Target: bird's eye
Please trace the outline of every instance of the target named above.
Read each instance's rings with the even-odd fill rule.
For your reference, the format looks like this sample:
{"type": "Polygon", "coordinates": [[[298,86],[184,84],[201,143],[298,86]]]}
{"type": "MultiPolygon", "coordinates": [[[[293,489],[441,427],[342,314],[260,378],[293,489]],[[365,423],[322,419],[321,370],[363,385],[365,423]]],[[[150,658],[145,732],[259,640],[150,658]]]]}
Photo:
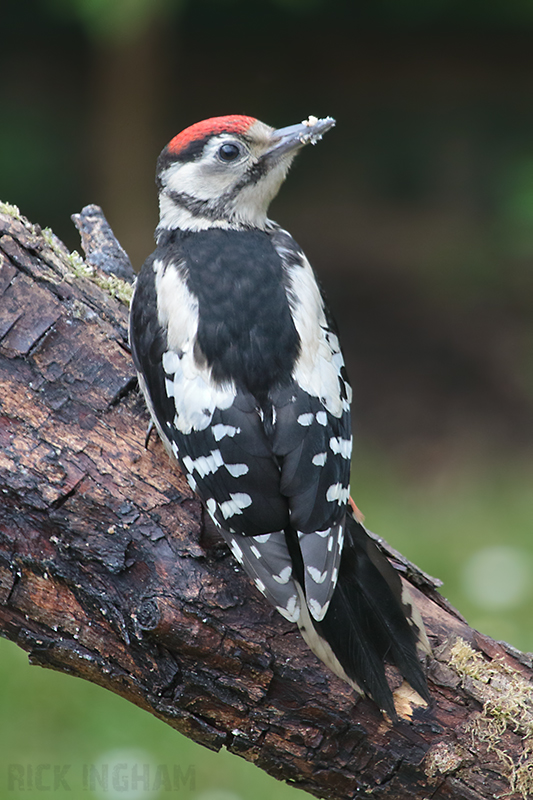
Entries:
{"type": "Polygon", "coordinates": [[[226,143],[221,145],[218,151],[218,155],[221,160],[227,162],[233,161],[239,157],[241,151],[238,145],[230,143],[226,143]]]}

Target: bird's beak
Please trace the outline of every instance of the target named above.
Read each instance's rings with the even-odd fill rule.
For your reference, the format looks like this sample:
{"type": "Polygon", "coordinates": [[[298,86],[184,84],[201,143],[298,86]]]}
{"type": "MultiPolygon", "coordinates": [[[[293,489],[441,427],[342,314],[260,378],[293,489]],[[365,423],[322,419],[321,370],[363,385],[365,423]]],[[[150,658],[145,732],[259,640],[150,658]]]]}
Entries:
{"type": "Polygon", "coordinates": [[[336,122],[332,117],[328,117],[321,119],[311,116],[308,119],[298,124],[275,130],[272,135],[272,145],[267,152],[267,156],[272,156],[277,157],[297,150],[307,144],[316,144],[328,130],[335,126],[336,122]]]}

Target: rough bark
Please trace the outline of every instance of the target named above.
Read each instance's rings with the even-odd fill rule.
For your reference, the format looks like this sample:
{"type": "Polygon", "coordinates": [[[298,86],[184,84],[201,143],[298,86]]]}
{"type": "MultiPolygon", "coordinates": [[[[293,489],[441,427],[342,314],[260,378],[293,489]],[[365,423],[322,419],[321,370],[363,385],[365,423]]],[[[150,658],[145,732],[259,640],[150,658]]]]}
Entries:
{"type": "Polygon", "coordinates": [[[533,732],[532,658],[476,632],[436,593],[435,582],[382,543],[395,565],[412,584],[435,653],[428,670],[433,702],[430,708],[418,707],[403,686],[396,693],[406,718],[392,726],[369,699],[360,699],[311,655],[294,627],[269,608],[234,562],[224,545],[204,522],[201,506],[154,436],[144,448],[148,416],[138,392],[127,343],[127,286],[71,255],[52,234],[28,223],[10,206],[0,208],[0,633],[28,651],[32,663],[79,675],[120,694],[203,745],[216,750],[223,745],[275,776],[321,797],[432,798],[439,800],[529,796],[533,770],[528,735],[533,732]]]}

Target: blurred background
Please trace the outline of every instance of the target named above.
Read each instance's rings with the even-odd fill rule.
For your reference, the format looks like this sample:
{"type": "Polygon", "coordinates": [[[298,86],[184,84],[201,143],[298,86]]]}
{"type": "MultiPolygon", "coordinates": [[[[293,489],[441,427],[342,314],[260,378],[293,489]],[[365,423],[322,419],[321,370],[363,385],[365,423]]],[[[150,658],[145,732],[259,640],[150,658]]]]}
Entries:
{"type": "MultiPolygon", "coordinates": [[[[231,113],[251,114],[276,127],[295,123],[311,115],[337,117],[337,127],[316,147],[302,151],[271,213],[303,246],[319,274],[339,323],[355,393],[354,424],[357,442],[351,491],[371,528],[444,583],[443,592],[477,629],[533,651],[533,456],[533,3],[529,0],[93,0],[20,0],[3,4],[0,97],[0,199],[17,204],[32,221],[52,227],[71,249],[80,245],[69,216],[91,201],[100,204],[137,269],[152,249],[158,206],[153,179],[157,154],[177,131],[205,117],[231,113]]],[[[297,799],[296,789],[281,785],[234,756],[208,753],[124,701],[75,679],[28,667],[26,656],[12,644],[0,640],[0,798],[41,797],[38,787],[9,781],[9,765],[72,764],[56,794],[112,797],[112,791],[82,786],[82,764],[122,762],[156,765],[182,765],[184,779],[178,791],[189,800],[297,799]]],[[[137,790],[120,791],[121,798],[170,797],[170,789],[137,782],[137,790]]]]}

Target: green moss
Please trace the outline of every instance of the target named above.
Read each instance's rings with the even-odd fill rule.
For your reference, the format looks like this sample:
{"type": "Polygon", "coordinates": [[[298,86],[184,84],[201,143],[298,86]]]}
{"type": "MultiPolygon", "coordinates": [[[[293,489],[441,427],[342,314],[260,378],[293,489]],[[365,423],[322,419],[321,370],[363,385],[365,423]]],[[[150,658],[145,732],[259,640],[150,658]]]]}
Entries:
{"type": "Polygon", "coordinates": [[[469,677],[486,683],[489,679],[490,675],[490,667],[480,652],[474,651],[472,647],[462,639],[458,638],[451,650],[450,664],[458,673],[462,678],[469,677]]]}
{"type": "Polygon", "coordinates": [[[95,282],[103,289],[108,292],[111,296],[116,298],[127,306],[129,307],[133,294],[133,285],[122,280],[114,275],[107,276],[99,274],[98,278],[95,282]]]}
{"type": "Polygon", "coordinates": [[[79,253],[75,250],[67,254],[66,253],[61,242],[49,228],[45,228],[42,232],[43,238],[56,254],[63,259],[66,257],[69,268],[71,274],[78,278],[84,278],[90,281],[99,287],[112,297],[117,299],[129,307],[133,292],[133,286],[112,274],[108,275],[87,264],[79,253]]]}
{"type": "Polygon", "coordinates": [[[19,209],[17,206],[4,202],[0,201],[0,212],[16,218],[21,220],[21,214],[19,209]]]}
{"type": "Polygon", "coordinates": [[[510,794],[520,793],[525,800],[533,791],[533,743],[530,739],[533,735],[533,685],[518,672],[502,661],[494,660],[490,662],[461,639],[457,639],[450,652],[449,664],[463,679],[468,678],[477,683],[470,693],[478,699],[483,698],[483,710],[469,726],[473,744],[482,743],[499,757],[503,764],[510,784],[510,794]],[[508,729],[522,737],[523,750],[518,760],[514,761],[508,753],[504,751],[502,738],[508,729]]]}
{"type": "Polygon", "coordinates": [[[77,251],[72,251],[68,257],[68,261],[71,272],[75,277],[88,279],[107,293],[129,307],[133,293],[133,286],[114,275],[108,275],[87,264],[77,251]]]}

